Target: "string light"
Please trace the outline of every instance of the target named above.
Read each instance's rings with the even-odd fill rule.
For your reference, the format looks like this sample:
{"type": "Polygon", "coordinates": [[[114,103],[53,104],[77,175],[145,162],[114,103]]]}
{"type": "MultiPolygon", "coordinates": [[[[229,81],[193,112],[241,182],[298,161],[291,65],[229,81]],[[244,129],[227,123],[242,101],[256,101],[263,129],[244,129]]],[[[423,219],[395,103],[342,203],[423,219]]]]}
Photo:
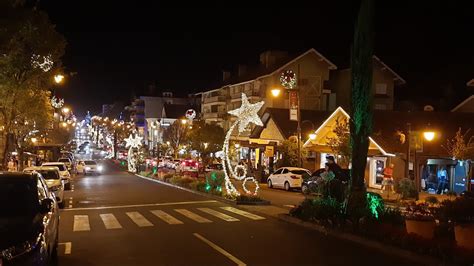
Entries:
{"type": "Polygon", "coordinates": [[[228,112],[228,113],[237,117],[237,119],[230,127],[225,137],[221,156],[225,179],[225,187],[228,195],[239,196],[240,194],[230,180],[231,177],[238,180],[243,180],[242,186],[245,193],[256,195],[259,188],[258,183],[254,177],[247,177],[247,171],[243,165],[237,165],[233,170],[229,155],[229,143],[232,132],[238,125],[238,130],[239,134],[245,131],[249,124],[252,123],[256,125],[263,126],[263,124],[258,114],[258,112],[264,104],[263,101],[253,104],[248,101],[246,94],[242,93],[242,104],[240,108],[228,112]],[[246,181],[251,181],[255,183],[256,187],[253,193],[246,188],[246,181]],[[243,174],[238,174],[238,172],[243,172],[243,174]]]}
{"type": "Polygon", "coordinates": [[[35,68],[39,68],[43,70],[44,72],[48,72],[53,67],[54,63],[51,59],[51,55],[40,57],[42,56],[38,55],[33,54],[31,60],[32,66],[35,68]]]}
{"type": "Polygon", "coordinates": [[[137,161],[136,157],[132,155],[133,149],[135,148],[139,148],[141,145],[142,137],[137,134],[133,137],[131,133],[128,138],[125,139],[126,143],[126,147],[129,147],[128,154],[128,171],[132,172],[136,172],[137,170],[136,166],[137,162],[137,161]]]}
{"type": "Polygon", "coordinates": [[[64,103],[64,99],[56,98],[58,97],[54,96],[51,99],[51,104],[53,107],[58,109],[63,107],[64,103]]]}

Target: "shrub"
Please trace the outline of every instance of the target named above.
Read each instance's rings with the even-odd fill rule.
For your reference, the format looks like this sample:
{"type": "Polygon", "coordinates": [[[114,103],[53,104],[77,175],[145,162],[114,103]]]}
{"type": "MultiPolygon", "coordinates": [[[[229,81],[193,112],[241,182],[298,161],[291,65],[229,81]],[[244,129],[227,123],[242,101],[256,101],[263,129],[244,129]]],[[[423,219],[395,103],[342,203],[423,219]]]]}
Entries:
{"type": "Polygon", "coordinates": [[[195,180],[189,184],[189,187],[194,190],[202,192],[207,192],[205,191],[206,183],[206,182],[202,180],[195,180]]]}
{"type": "Polygon", "coordinates": [[[439,201],[437,197],[433,196],[429,196],[425,198],[425,202],[429,204],[430,205],[435,205],[439,203],[439,201]]]}
{"type": "Polygon", "coordinates": [[[404,178],[395,183],[395,191],[401,195],[402,199],[406,199],[411,198],[418,199],[418,191],[414,182],[414,181],[408,178],[404,178]]]}
{"type": "Polygon", "coordinates": [[[466,197],[459,197],[452,201],[448,200],[443,201],[440,210],[440,217],[448,221],[452,221],[458,223],[474,223],[474,198],[466,197]]]}
{"type": "Polygon", "coordinates": [[[290,211],[290,215],[297,217],[303,220],[313,221],[328,222],[326,221],[334,222],[343,219],[342,205],[332,198],[322,198],[320,199],[305,199],[299,206],[295,208],[290,211]]]}
{"type": "Polygon", "coordinates": [[[218,195],[222,195],[223,188],[225,180],[225,177],[223,172],[211,172],[206,175],[206,184],[204,189],[205,191],[204,192],[218,195]]]}
{"type": "Polygon", "coordinates": [[[236,201],[245,202],[259,202],[263,200],[260,197],[256,196],[241,195],[237,197],[236,196],[236,201]]]}
{"type": "Polygon", "coordinates": [[[166,174],[163,176],[163,180],[166,182],[170,182],[170,179],[174,177],[174,175],[172,174],[166,174]]]}

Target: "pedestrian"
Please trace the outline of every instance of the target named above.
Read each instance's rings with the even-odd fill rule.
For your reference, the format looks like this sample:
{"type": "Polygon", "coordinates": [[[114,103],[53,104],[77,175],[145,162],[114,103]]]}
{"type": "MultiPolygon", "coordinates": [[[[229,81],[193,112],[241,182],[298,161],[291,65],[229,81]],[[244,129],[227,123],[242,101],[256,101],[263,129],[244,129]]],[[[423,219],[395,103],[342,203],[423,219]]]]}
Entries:
{"type": "Polygon", "coordinates": [[[437,194],[442,194],[447,190],[448,184],[448,178],[447,171],[445,167],[441,167],[437,172],[438,182],[437,194]]]}
{"type": "Polygon", "coordinates": [[[11,158],[8,163],[7,166],[8,173],[9,172],[14,172],[15,170],[15,164],[13,158],[11,158]]]}
{"type": "Polygon", "coordinates": [[[393,180],[393,173],[394,165],[392,162],[390,165],[384,168],[383,173],[382,187],[382,191],[387,189],[387,187],[390,187],[390,189],[392,192],[396,192],[394,191],[393,180]]]}
{"type": "Polygon", "coordinates": [[[329,169],[329,171],[333,172],[335,176],[335,178],[342,180],[343,178],[343,174],[344,174],[341,167],[335,162],[335,157],[330,155],[326,157],[327,161],[327,165],[329,169]]]}

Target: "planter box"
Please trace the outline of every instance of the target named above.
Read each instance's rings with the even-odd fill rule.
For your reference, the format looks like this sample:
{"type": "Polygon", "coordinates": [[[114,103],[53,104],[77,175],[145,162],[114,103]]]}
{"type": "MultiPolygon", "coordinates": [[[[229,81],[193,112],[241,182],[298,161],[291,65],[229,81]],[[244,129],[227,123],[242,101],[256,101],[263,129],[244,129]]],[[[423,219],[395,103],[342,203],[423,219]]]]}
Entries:
{"type": "Polygon", "coordinates": [[[474,251],[474,223],[470,223],[472,224],[463,224],[455,225],[455,239],[458,246],[464,248],[469,249],[474,251]]]}
{"type": "Polygon", "coordinates": [[[434,232],[436,225],[435,221],[429,221],[411,220],[407,219],[406,221],[405,219],[407,233],[412,233],[420,236],[426,239],[433,239],[434,237],[434,232]]]}

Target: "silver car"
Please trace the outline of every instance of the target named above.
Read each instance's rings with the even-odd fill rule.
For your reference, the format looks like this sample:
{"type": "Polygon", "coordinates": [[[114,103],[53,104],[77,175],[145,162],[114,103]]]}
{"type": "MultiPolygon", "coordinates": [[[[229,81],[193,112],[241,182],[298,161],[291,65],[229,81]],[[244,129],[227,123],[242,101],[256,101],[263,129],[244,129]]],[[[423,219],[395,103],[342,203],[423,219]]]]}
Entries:
{"type": "Polygon", "coordinates": [[[64,180],[61,178],[58,167],[52,167],[42,166],[40,167],[29,167],[23,170],[24,173],[31,173],[35,172],[41,174],[47,185],[49,190],[54,193],[57,201],[60,208],[64,208],[64,180]]]}

